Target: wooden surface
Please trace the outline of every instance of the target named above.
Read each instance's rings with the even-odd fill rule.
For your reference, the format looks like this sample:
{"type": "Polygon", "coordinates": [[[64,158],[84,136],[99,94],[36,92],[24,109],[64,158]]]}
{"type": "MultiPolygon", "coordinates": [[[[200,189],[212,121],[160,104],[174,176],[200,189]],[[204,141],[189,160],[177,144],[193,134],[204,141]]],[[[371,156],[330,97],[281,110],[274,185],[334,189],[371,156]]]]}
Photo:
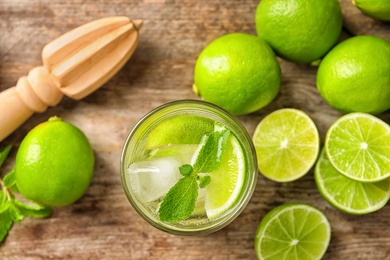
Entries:
{"type": "MultiPolygon", "coordinates": [[[[306,177],[292,183],[278,184],[259,176],[257,188],[251,201],[242,214],[232,223],[222,230],[204,237],[179,237],[164,233],[148,225],[130,206],[122,189],[119,174],[119,162],[122,146],[128,133],[140,118],[153,108],[169,101],[196,97],[191,90],[194,63],[201,50],[212,40],[226,33],[239,32],[255,34],[254,15],[258,1],[250,0],[200,0],[110,0],[0,0],[0,91],[15,85],[18,78],[27,74],[29,69],[41,64],[40,52],[45,44],[59,35],[86,22],[111,15],[125,15],[133,19],[144,19],[139,45],[132,58],[116,76],[99,90],[81,101],[64,98],[59,106],[35,115],[5,141],[15,146],[6,168],[1,174],[12,167],[17,147],[25,134],[32,128],[53,115],[57,115],[79,127],[88,136],[96,154],[96,168],[92,183],[85,196],[73,205],[57,209],[52,217],[47,219],[26,219],[20,224],[15,224],[4,243],[0,247],[0,259],[46,259],[50,258],[75,259],[255,259],[254,238],[256,228],[263,216],[275,206],[288,202],[302,202],[315,206],[325,213],[332,225],[332,239],[324,259],[390,259],[390,205],[375,213],[363,216],[352,216],[337,211],[321,197],[314,182],[312,170],[306,177]]],[[[312,117],[318,127],[323,141],[327,129],[341,114],[328,106],[320,97],[315,86],[316,68],[305,65],[298,65],[279,59],[282,69],[282,83],[280,95],[267,107],[253,114],[239,117],[251,135],[260,120],[271,111],[284,107],[292,107],[304,110],[312,117]]],[[[363,15],[347,0],[340,0],[345,20],[344,38],[354,34],[366,34],[379,35],[390,40],[390,25],[373,20],[363,15]]],[[[379,116],[390,123],[390,112],[379,116]]]]}

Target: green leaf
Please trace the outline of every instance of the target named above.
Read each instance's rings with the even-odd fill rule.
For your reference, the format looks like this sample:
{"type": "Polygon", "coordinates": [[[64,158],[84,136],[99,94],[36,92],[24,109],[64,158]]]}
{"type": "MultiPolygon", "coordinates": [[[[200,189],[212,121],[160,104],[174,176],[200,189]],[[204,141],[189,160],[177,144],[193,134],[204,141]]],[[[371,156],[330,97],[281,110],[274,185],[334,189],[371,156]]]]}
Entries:
{"type": "Polygon", "coordinates": [[[171,222],[176,222],[187,219],[189,217],[190,217],[195,208],[195,204],[198,194],[198,189],[196,179],[197,178],[191,175],[182,178],[171,188],[165,196],[158,211],[159,217],[162,221],[171,222]]]}
{"type": "Polygon", "coordinates": [[[13,222],[8,210],[0,214],[0,243],[3,242],[12,226],[13,222]]]}
{"type": "Polygon", "coordinates": [[[0,206],[4,203],[6,199],[5,192],[4,190],[0,190],[0,206]]]}
{"type": "Polygon", "coordinates": [[[24,216],[18,208],[12,203],[11,204],[9,207],[8,211],[12,220],[14,220],[16,222],[21,222],[23,220],[24,216]]]}
{"type": "Polygon", "coordinates": [[[200,188],[204,188],[208,186],[206,185],[209,185],[211,181],[211,177],[207,175],[206,176],[200,177],[199,178],[199,186],[200,188]]]}
{"type": "Polygon", "coordinates": [[[8,211],[9,208],[11,204],[11,202],[3,198],[2,199],[2,203],[0,205],[0,214],[1,214],[6,211],[8,211]]]}
{"type": "Polygon", "coordinates": [[[225,149],[228,137],[229,137],[230,131],[226,129],[222,131],[213,132],[206,138],[205,142],[200,151],[197,158],[193,168],[194,168],[194,172],[199,173],[207,173],[211,172],[215,170],[219,167],[221,161],[221,156],[225,149]]]}
{"type": "Polygon", "coordinates": [[[185,176],[189,176],[193,171],[193,167],[189,164],[185,164],[181,166],[180,165],[179,170],[181,175],[185,176]]]}
{"type": "Polygon", "coordinates": [[[3,186],[7,188],[9,188],[15,185],[16,184],[15,173],[14,175],[14,170],[12,170],[4,176],[3,181],[3,186]]]}
{"type": "Polygon", "coordinates": [[[8,155],[12,147],[11,145],[6,145],[8,146],[1,147],[0,150],[0,167],[1,167],[8,155]]]}
{"type": "Polygon", "coordinates": [[[14,200],[14,205],[18,208],[22,215],[26,216],[27,217],[44,218],[50,216],[53,212],[53,210],[52,209],[48,207],[44,207],[39,205],[28,205],[18,200],[14,200]]]}

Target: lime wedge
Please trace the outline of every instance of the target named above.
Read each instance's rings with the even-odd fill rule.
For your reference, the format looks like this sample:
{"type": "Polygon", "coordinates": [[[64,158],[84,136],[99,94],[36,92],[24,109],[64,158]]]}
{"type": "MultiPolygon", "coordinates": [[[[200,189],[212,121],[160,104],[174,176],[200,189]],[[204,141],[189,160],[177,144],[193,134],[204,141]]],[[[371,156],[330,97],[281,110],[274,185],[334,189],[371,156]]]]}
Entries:
{"type": "Polygon", "coordinates": [[[358,181],[367,182],[376,182],[390,177],[390,126],[378,118],[369,114],[363,113],[351,113],[341,117],[332,124],[326,135],[325,144],[327,156],[334,167],[341,173],[348,177],[358,181]]]}
{"type": "Polygon", "coordinates": [[[319,134],[316,126],[309,116],[300,110],[294,109],[280,109],[266,116],[258,125],[254,133],[253,139],[257,155],[259,170],[263,175],[272,180],[280,182],[286,182],[295,180],[306,174],[313,166],[318,156],[320,143],[319,134]]]}
{"type": "Polygon", "coordinates": [[[211,180],[210,184],[206,187],[205,202],[206,213],[209,219],[213,219],[221,215],[233,206],[240,194],[245,181],[245,170],[246,172],[245,158],[241,146],[235,136],[231,134],[227,142],[225,150],[221,157],[221,166],[216,170],[210,173],[211,180]]]}
{"type": "Polygon", "coordinates": [[[169,119],[164,121],[151,131],[147,138],[146,145],[146,149],[153,149],[157,147],[169,145],[182,144],[199,144],[204,134],[214,131],[214,122],[207,118],[196,116],[183,115],[169,119]]]}
{"type": "Polygon", "coordinates": [[[324,214],[317,209],[311,206],[303,204],[286,204],[277,207],[272,210],[262,219],[256,232],[255,243],[256,254],[259,259],[276,260],[292,259],[309,260],[321,259],[325,253],[329,244],[331,233],[330,225],[324,214]]]}
{"type": "Polygon", "coordinates": [[[197,144],[185,144],[181,145],[177,145],[161,146],[157,148],[152,149],[148,154],[148,157],[167,157],[172,156],[176,157],[180,160],[182,164],[190,164],[193,156],[199,145],[197,144]]]}
{"type": "Polygon", "coordinates": [[[332,165],[328,159],[324,150],[323,150],[316,165],[315,172],[315,181],[320,192],[329,203],[338,209],[347,213],[354,214],[367,214],[378,210],[385,206],[390,198],[390,178],[374,183],[363,183],[346,177],[337,171],[332,165]]]}

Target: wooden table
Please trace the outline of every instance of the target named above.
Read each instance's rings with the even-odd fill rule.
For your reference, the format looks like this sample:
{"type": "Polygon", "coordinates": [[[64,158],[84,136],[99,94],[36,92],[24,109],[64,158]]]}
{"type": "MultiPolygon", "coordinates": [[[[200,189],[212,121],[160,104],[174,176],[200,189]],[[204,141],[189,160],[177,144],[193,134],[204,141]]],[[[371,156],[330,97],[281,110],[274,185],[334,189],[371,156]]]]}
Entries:
{"type": "MultiPolygon", "coordinates": [[[[119,162],[122,146],[128,133],[140,118],[150,110],[169,101],[180,99],[197,99],[192,90],[194,63],[201,50],[212,40],[226,33],[237,32],[255,34],[254,15],[258,1],[250,0],[203,0],[199,1],[189,0],[110,0],[0,0],[0,91],[16,84],[18,78],[27,74],[29,69],[41,64],[40,51],[45,44],[59,35],[81,24],[103,17],[115,15],[125,15],[131,18],[144,20],[139,45],[132,58],[116,76],[95,93],[80,101],[64,98],[59,106],[35,115],[4,141],[15,146],[3,172],[12,167],[16,149],[25,134],[32,128],[52,116],[57,115],[79,127],[88,137],[96,154],[96,167],[91,186],[83,198],[71,206],[56,209],[54,215],[47,219],[35,219],[27,218],[20,224],[15,224],[0,249],[0,259],[46,259],[50,258],[83,259],[255,259],[254,242],[255,231],[262,217],[275,206],[288,202],[302,202],[315,206],[324,212],[331,222],[332,230],[332,240],[324,259],[390,259],[390,205],[375,213],[363,216],[353,216],[342,213],[331,206],[322,198],[317,189],[313,177],[313,171],[300,180],[285,184],[276,183],[259,176],[258,183],[254,196],[245,210],[235,221],[222,230],[204,237],[179,237],[164,233],[148,225],[129,204],[122,189],[119,174],[119,162]]],[[[279,59],[282,69],[282,85],[280,94],[269,106],[253,114],[239,117],[251,135],[260,120],[270,112],[283,107],[294,107],[307,112],[317,124],[323,141],[327,129],[341,114],[328,106],[320,97],[315,86],[316,68],[308,65],[298,65],[279,59]]],[[[390,25],[373,20],[363,15],[347,0],[340,0],[345,20],[344,38],[354,34],[366,34],[379,35],[390,40],[390,25]]],[[[379,116],[390,123],[390,112],[379,116]]]]}

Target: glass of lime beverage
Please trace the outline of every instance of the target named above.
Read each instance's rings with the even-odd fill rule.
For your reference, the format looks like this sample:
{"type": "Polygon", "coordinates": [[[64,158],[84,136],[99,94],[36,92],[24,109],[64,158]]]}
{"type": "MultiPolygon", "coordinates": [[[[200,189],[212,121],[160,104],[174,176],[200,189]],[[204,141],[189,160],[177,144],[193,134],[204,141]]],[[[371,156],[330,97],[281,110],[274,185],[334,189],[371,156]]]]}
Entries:
{"type": "Polygon", "coordinates": [[[172,234],[192,236],[209,234],[221,229],[233,221],[243,210],[248,203],[255,189],[258,173],[255,151],[251,138],[239,120],[221,108],[208,102],[197,100],[180,100],[165,104],[151,111],[140,120],[130,133],[124,145],[121,157],[121,179],[123,187],[128,199],[135,210],[151,225],[161,230],[172,234]]]}

